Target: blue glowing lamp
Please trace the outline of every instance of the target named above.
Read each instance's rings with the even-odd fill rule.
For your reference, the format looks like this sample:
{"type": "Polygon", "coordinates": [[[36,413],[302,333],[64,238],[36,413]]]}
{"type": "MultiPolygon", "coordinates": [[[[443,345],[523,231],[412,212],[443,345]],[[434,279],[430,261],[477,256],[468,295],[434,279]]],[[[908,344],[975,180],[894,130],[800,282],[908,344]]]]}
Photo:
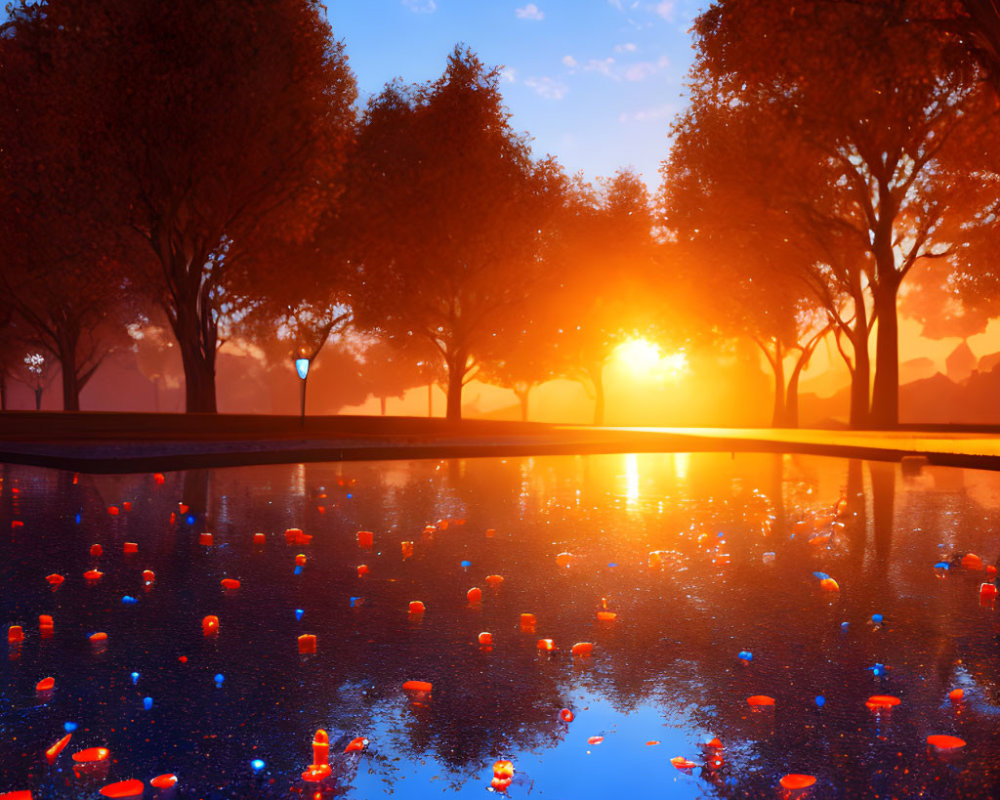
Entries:
{"type": "Polygon", "coordinates": [[[295,359],[295,368],[300,379],[305,380],[308,374],[310,366],[310,359],[302,357],[295,359]]]}

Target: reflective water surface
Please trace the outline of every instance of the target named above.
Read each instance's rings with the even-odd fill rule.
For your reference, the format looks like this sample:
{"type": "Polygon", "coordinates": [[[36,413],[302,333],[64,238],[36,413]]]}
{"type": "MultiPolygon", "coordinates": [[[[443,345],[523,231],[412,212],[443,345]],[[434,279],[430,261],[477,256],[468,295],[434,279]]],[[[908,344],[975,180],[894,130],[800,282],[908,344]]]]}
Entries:
{"type": "Polygon", "coordinates": [[[961,556],[973,552],[989,567],[1000,553],[1000,474],[773,455],[643,454],[602,456],[277,466],[133,476],[88,476],[15,466],[3,467],[0,500],[2,620],[24,628],[24,642],[9,644],[0,687],[0,792],[31,788],[34,798],[93,798],[104,785],[134,777],[145,783],[145,798],[484,796],[499,758],[514,762],[510,797],[845,798],[990,798],[1000,796],[1000,626],[994,606],[979,601],[986,570],[962,568],[961,556]],[[317,729],[329,732],[332,774],[320,783],[303,782],[317,729]],[[106,746],[111,758],[74,775],[72,753],[106,746]],[[811,774],[817,782],[803,793],[780,788],[787,773],[811,774]],[[967,745],[950,753],[928,747],[928,735],[959,736],[967,745]],[[876,712],[865,706],[870,695],[898,696],[899,706],[876,712]],[[44,753],[75,724],[71,741],[50,766],[44,753]],[[174,790],[153,789],[148,781],[163,772],[177,774],[174,790]],[[316,635],[316,654],[299,654],[300,634],[316,635]],[[411,679],[432,683],[430,694],[402,690],[411,679]],[[313,539],[290,544],[284,531],[295,526],[313,539]],[[746,700],[766,694],[775,704],[755,711],[746,700]],[[363,752],[342,752],[355,736],[369,739],[363,752]],[[53,617],[53,633],[40,635],[39,614],[53,617]],[[203,618],[218,616],[218,633],[205,636],[203,618]],[[570,654],[577,642],[593,643],[590,657],[570,654]],[[359,547],[358,530],[372,531],[373,549],[359,547]],[[38,681],[55,678],[52,692],[36,692],[38,681]],[[522,613],[535,614],[535,629],[521,626],[522,613]],[[479,633],[492,633],[493,648],[480,647],[479,633]],[[473,586],[482,589],[481,603],[466,599],[473,586]],[[223,578],[239,579],[239,589],[222,589],[223,578]],[[407,612],[416,599],[426,606],[423,615],[407,612]],[[685,770],[671,765],[677,755],[693,763],[685,770]],[[108,634],[104,645],[87,639],[94,631],[108,634]],[[554,652],[538,650],[542,638],[553,640],[554,652]],[[823,589],[823,573],[840,587],[823,589]]]}

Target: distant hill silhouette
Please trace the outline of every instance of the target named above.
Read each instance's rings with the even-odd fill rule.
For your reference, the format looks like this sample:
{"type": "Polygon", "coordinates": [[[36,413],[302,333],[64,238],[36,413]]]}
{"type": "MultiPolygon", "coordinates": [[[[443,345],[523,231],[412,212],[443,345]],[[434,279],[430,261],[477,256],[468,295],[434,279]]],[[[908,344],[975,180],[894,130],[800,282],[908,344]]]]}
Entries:
{"type": "MultiPolygon", "coordinates": [[[[929,377],[901,384],[899,400],[900,422],[915,424],[1000,424],[1000,354],[994,354],[979,361],[980,368],[985,362],[994,366],[989,371],[973,370],[966,380],[958,382],[939,372],[929,377]]],[[[800,398],[800,417],[804,426],[826,426],[846,423],[849,407],[849,389],[845,388],[830,397],[824,398],[806,394],[800,398]]]]}

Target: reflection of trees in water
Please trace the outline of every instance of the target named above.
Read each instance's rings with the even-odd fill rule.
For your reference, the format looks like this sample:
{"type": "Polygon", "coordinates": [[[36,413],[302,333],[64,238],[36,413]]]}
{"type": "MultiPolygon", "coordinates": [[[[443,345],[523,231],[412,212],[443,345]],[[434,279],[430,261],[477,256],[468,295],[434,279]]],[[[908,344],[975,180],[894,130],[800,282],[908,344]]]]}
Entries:
{"type": "MultiPolygon", "coordinates": [[[[296,774],[308,763],[311,734],[322,726],[337,740],[382,730],[365,758],[391,788],[409,760],[431,755],[447,767],[455,784],[499,756],[547,747],[565,735],[558,709],[573,706],[581,688],[605,698],[622,713],[653,703],[671,720],[687,716],[693,733],[710,732],[724,739],[728,782],[700,774],[719,797],[772,796],[776,779],[789,770],[822,774],[826,785],[812,796],[912,796],[938,776],[943,791],[977,793],[976,779],[923,757],[923,735],[951,731],[982,742],[964,757],[965,768],[984,768],[1000,744],[971,712],[957,725],[941,705],[959,657],[989,690],[990,655],[982,651],[981,619],[970,610],[968,581],[959,573],[935,584],[928,559],[935,544],[917,540],[892,548],[893,528],[936,512],[914,500],[894,509],[894,467],[872,471],[872,536],[867,536],[861,462],[796,464],[771,456],[743,460],[709,456],[694,462],[685,484],[668,474],[650,490],[666,502],[627,507],[608,498],[607,479],[620,468],[613,459],[537,460],[526,485],[521,460],[467,460],[463,469],[413,461],[406,481],[389,481],[378,465],[354,465],[351,501],[320,467],[306,477],[313,496],[321,480],[329,494],[325,516],[308,505],[305,529],[316,537],[311,548],[286,547],[280,531],[298,522],[299,503],[274,510],[261,493],[248,494],[234,509],[229,547],[204,552],[192,530],[166,530],[163,521],[191,480],[205,489],[204,509],[216,509],[220,492],[232,492],[234,472],[175,477],[137,504],[127,524],[144,531],[159,584],[143,601],[144,617],[117,605],[129,573],[114,557],[103,596],[113,611],[58,609],[67,630],[105,623],[129,648],[128,667],[144,674],[142,691],[156,697],[163,740],[144,743],[122,732],[107,743],[134,763],[180,770],[162,743],[196,743],[200,764],[241,764],[258,753],[274,775],[296,774]],[[829,511],[838,496],[807,492],[818,470],[838,470],[848,510],[827,546],[811,546],[802,523],[829,511]],[[878,727],[863,705],[877,691],[900,695],[906,702],[878,727]],[[399,687],[408,679],[430,680],[435,688],[425,708],[412,708],[399,687]],[[764,693],[779,699],[773,714],[750,714],[744,698],[764,693]],[[299,631],[318,635],[318,655],[302,658],[293,644],[299,631]],[[574,663],[567,650],[576,641],[594,641],[596,654],[587,664],[574,663]],[[425,523],[450,517],[457,508],[468,521],[423,537],[425,523]],[[353,533],[368,522],[377,535],[375,552],[359,551],[353,533]],[[813,570],[833,574],[843,589],[837,596],[820,593],[813,570]],[[223,629],[215,641],[200,636],[200,618],[218,613],[223,629]],[[220,593],[218,580],[235,572],[245,587],[231,597],[220,593]],[[593,495],[578,506],[575,491],[581,474],[591,475],[593,495]],[[606,625],[595,621],[602,596],[620,618],[606,625]],[[468,608],[464,592],[474,584],[485,591],[481,608],[468,608]],[[413,598],[427,603],[423,621],[410,621],[405,610],[413,598]],[[496,648],[487,654],[475,645],[478,631],[492,631],[496,648]],[[267,547],[257,552],[247,544],[259,527],[270,533],[267,547]],[[561,652],[539,657],[535,641],[553,637],[561,652]],[[526,634],[518,626],[520,612],[536,613],[537,630],[526,634]],[[569,569],[557,568],[554,555],[567,548],[578,557],[569,569]],[[402,560],[398,542],[405,537],[417,542],[414,558],[402,560]],[[310,558],[302,575],[293,575],[293,556],[303,550],[310,558]],[[666,550],[663,569],[647,568],[650,550],[666,550]],[[878,661],[891,666],[889,679],[877,679],[867,669],[878,661]],[[506,579],[495,595],[482,581],[491,572],[506,579]],[[873,612],[886,614],[886,629],[877,632],[867,622],[873,612]],[[788,521],[765,534],[761,522],[771,514],[788,521]],[[714,565],[716,549],[730,552],[730,565],[714,565]],[[373,568],[364,581],[354,571],[363,560],[373,568]],[[736,656],[741,649],[755,654],[745,667],[736,656]],[[217,671],[227,677],[221,690],[210,679],[217,671]]],[[[78,569],[85,556],[70,556],[106,522],[105,500],[83,475],[78,486],[41,485],[37,491],[58,495],[37,508],[54,536],[73,535],[58,554],[78,569]],[[69,513],[81,505],[95,510],[74,534],[69,513]]],[[[106,732],[122,723],[120,703],[90,711],[90,729],[106,732]]],[[[225,777],[231,791],[251,791],[250,777],[225,777]]],[[[94,678],[98,682],[123,669],[118,661],[94,678]]]]}

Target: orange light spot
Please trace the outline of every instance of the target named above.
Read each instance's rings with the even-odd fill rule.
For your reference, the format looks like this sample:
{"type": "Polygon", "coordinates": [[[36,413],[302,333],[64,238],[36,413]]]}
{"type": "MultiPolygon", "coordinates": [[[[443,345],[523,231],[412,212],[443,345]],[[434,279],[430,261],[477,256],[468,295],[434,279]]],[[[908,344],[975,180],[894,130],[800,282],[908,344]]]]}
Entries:
{"type": "Polygon", "coordinates": [[[418,600],[414,601],[410,601],[408,607],[409,613],[415,615],[419,615],[424,613],[426,609],[425,604],[421,601],[418,600]]]}
{"type": "Polygon", "coordinates": [[[598,736],[592,736],[587,739],[588,744],[592,745],[596,745],[602,743],[605,737],[597,735],[598,736]]]}
{"type": "Polygon", "coordinates": [[[154,788],[163,789],[170,788],[176,785],[178,781],[177,775],[170,773],[159,775],[151,779],[150,783],[154,788]]]}
{"type": "Polygon", "coordinates": [[[568,568],[574,560],[574,555],[568,552],[563,552],[556,555],[556,562],[559,567],[568,568]]]}
{"type": "Polygon", "coordinates": [[[36,684],[36,692],[45,692],[50,691],[54,688],[55,680],[53,677],[48,677],[43,679],[36,684]]]}
{"type": "Polygon", "coordinates": [[[428,682],[416,680],[408,680],[402,684],[403,691],[418,693],[430,693],[432,690],[432,684],[428,682]]]}
{"type": "Polygon", "coordinates": [[[90,581],[94,582],[98,581],[103,577],[103,573],[98,570],[89,570],[84,573],[84,577],[86,581],[90,581]]]}
{"type": "Polygon", "coordinates": [[[787,790],[798,790],[807,788],[813,786],[816,782],[815,776],[800,774],[788,774],[780,779],[780,785],[787,790]]]}
{"type": "Polygon", "coordinates": [[[885,695],[875,695],[870,697],[866,702],[866,706],[871,710],[875,711],[879,710],[888,709],[899,705],[901,701],[898,697],[885,695]]]}
{"type": "Polygon", "coordinates": [[[103,553],[103,547],[99,544],[93,544],[90,548],[90,555],[94,557],[100,557],[103,553]]]}
{"type": "Polygon", "coordinates": [[[11,625],[8,630],[8,643],[16,643],[23,642],[25,638],[22,626],[16,625],[11,625]]]}
{"type": "Polygon", "coordinates": [[[965,568],[971,570],[982,570],[984,567],[981,557],[974,553],[967,553],[961,560],[961,565],[965,568]]]}
{"type": "Polygon", "coordinates": [[[467,591],[467,600],[470,605],[478,605],[482,599],[482,591],[477,586],[472,588],[467,591]]]}
{"type": "Polygon", "coordinates": [[[125,542],[123,545],[123,550],[124,554],[134,554],[138,552],[138,544],[133,542],[125,542]]]}
{"type": "Polygon", "coordinates": [[[588,642],[580,642],[573,645],[571,649],[571,653],[573,656],[586,657],[591,655],[593,651],[593,644],[588,642]]]}
{"type": "Polygon", "coordinates": [[[113,798],[122,798],[139,796],[143,794],[144,788],[143,782],[137,779],[131,779],[107,785],[100,790],[100,794],[106,797],[113,798]]]}
{"type": "Polygon", "coordinates": [[[961,702],[964,698],[964,689],[959,688],[953,690],[948,694],[949,698],[953,703],[957,703],[961,702]]]}
{"type": "Polygon", "coordinates": [[[838,583],[834,578],[825,578],[820,581],[820,588],[825,591],[834,592],[841,590],[838,583]]]}
{"type": "Polygon", "coordinates": [[[555,649],[554,642],[552,639],[544,638],[546,639],[539,639],[537,643],[537,648],[543,651],[550,652],[555,649]]]}
{"type": "Polygon", "coordinates": [[[569,708],[564,708],[560,711],[559,715],[562,720],[567,723],[571,722],[575,719],[575,715],[569,708]]]}
{"type": "Polygon", "coordinates": [[[690,770],[698,765],[694,762],[689,760],[682,756],[677,756],[670,759],[672,765],[679,770],[690,770]]]}
{"type": "Polygon", "coordinates": [[[763,695],[755,695],[747,698],[747,702],[752,708],[771,707],[775,706],[775,699],[771,697],[763,695]]]}
{"type": "Polygon", "coordinates": [[[363,751],[368,746],[369,740],[364,737],[356,737],[345,748],[344,753],[359,752],[363,751]]]}
{"type": "Polygon", "coordinates": [[[220,581],[223,590],[235,590],[241,588],[241,582],[237,579],[225,578],[220,581]]]}
{"type": "Polygon", "coordinates": [[[494,574],[486,576],[485,581],[491,588],[496,589],[503,583],[504,579],[501,575],[494,574]]]}
{"type": "Polygon", "coordinates": [[[312,654],[316,653],[317,641],[316,635],[310,634],[303,634],[298,637],[298,652],[301,654],[312,654]]]}
{"type": "Polygon", "coordinates": [[[479,645],[488,647],[493,645],[493,638],[491,633],[487,632],[481,632],[477,638],[479,645]]]}
{"type": "Polygon", "coordinates": [[[46,577],[47,582],[54,587],[58,587],[63,583],[65,579],[63,575],[57,574],[51,574],[46,577]]]}
{"type": "Polygon", "coordinates": [[[617,616],[616,612],[604,611],[598,611],[597,614],[597,619],[600,621],[610,622],[615,620],[617,616]]]}
{"type": "Polygon", "coordinates": [[[72,755],[72,760],[77,763],[93,763],[103,761],[109,757],[110,753],[108,749],[103,747],[92,747],[77,752],[72,755]]]}
{"type": "Polygon", "coordinates": [[[966,742],[960,738],[948,735],[932,735],[927,737],[928,745],[939,750],[946,751],[959,749],[965,746],[966,742]]]}
{"type": "Polygon", "coordinates": [[[68,733],[45,751],[46,758],[49,764],[53,763],[61,752],[65,749],[72,737],[72,733],[68,733]]]}

